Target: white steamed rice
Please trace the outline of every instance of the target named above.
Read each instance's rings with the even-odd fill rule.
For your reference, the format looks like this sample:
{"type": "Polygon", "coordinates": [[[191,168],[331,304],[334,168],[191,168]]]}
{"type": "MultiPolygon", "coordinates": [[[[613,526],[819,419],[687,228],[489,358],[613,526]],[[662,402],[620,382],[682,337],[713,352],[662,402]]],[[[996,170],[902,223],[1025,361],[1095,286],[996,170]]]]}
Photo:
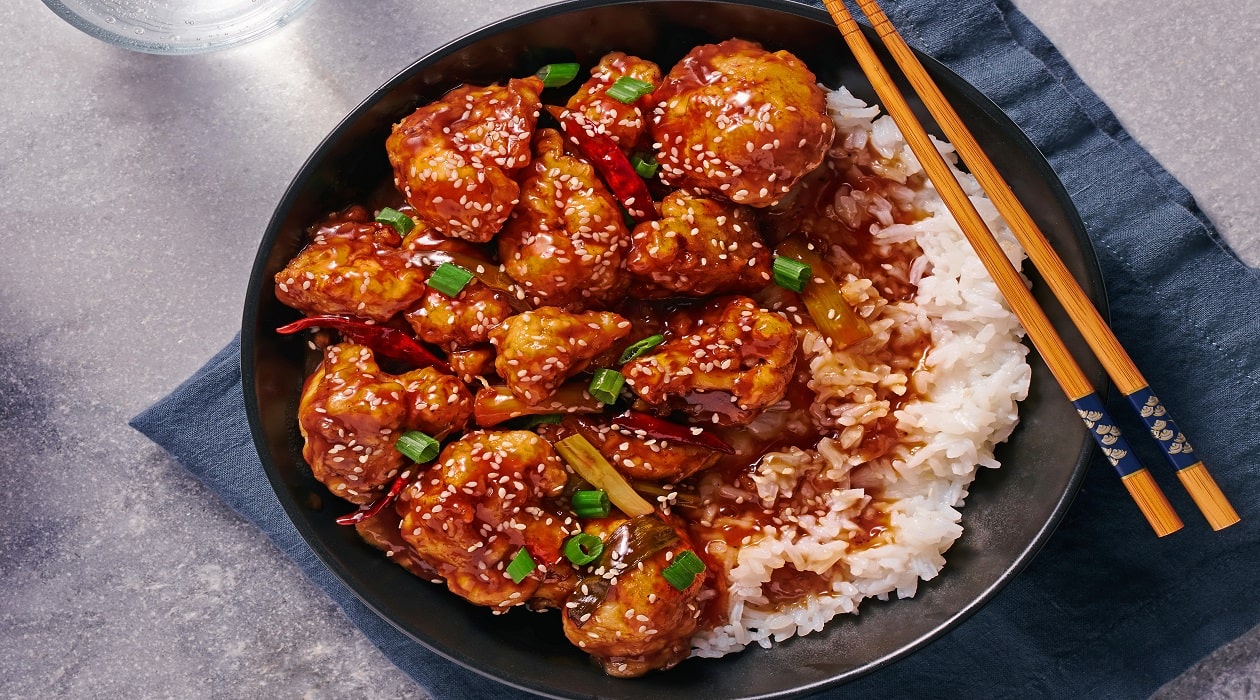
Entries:
{"type": "MultiPolygon", "coordinates": [[[[892,122],[842,88],[829,95],[829,107],[838,128],[834,153],[866,172],[901,184],[887,188],[888,197],[847,194],[836,199],[837,215],[855,217],[863,210],[878,222],[872,229],[885,242],[914,240],[924,253],[911,265],[910,276],[918,285],[913,301],[887,302],[868,280],[849,278],[843,293],[870,325],[875,336],[843,351],[832,352],[817,333],[808,332],[802,345],[813,375],[814,413],[835,427],[837,438],[823,440],[815,450],[788,449],[763,458],[754,478],[761,504],[780,508],[814,476],[838,485],[819,497],[821,508],[781,517],[782,525],[769,527],[727,551],[727,623],[695,636],[692,655],[710,657],[814,632],[839,613],[856,613],[863,598],[913,597],[920,581],[932,580],[945,564],[944,553],[962,533],[960,511],[978,466],[997,468],[993,446],[1007,438],[1017,423],[1017,402],[1027,395],[1030,373],[1018,323],[892,122]],[[831,590],[774,607],[762,591],[774,571],[786,565],[821,575],[831,590]],[[872,462],[860,455],[864,431],[890,412],[890,402],[877,397],[910,392],[914,396],[892,414],[905,439],[872,462]],[[882,362],[898,344],[922,334],[930,337],[931,345],[919,367],[909,371],[882,362]],[[874,500],[887,517],[888,528],[865,546],[851,547],[849,538],[860,529],[856,519],[874,500]],[[908,202],[929,215],[913,224],[893,223],[891,208],[908,202]]],[[[970,176],[960,173],[960,181],[1016,266],[1024,255],[993,207],[970,176]]],[[[952,159],[952,147],[938,142],[938,149],[952,159]]]]}

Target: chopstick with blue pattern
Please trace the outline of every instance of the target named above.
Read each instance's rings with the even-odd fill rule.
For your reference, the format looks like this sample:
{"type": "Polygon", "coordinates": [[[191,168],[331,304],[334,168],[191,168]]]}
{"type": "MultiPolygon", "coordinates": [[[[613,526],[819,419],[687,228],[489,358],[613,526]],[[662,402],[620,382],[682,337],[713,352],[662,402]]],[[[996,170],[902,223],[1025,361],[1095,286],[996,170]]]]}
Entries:
{"type": "Polygon", "coordinates": [[[1160,447],[1182,483],[1212,528],[1218,530],[1239,522],[1239,517],[1217,484],[1149,386],[1147,381],[1025,209],[908,46],[879,7],[877,0],[856,0],[876,32],[942,129],[1007,222],[1030,258],[1119,389],[1124,393],[1160,447]]]}
{"type": "Polygon", "coordinates": [[[1090,383],[1000,246],[915,115],[867,39],[840,0],[823,1],[886,111],[891,116],[939,194],[1054,376],[1077,409],[1093,437],[1104,450],[1139,509],[1157,535],[1162,537],[1182,528],[1183,524],[1154,480],[1129,449],[1090,383]]]}

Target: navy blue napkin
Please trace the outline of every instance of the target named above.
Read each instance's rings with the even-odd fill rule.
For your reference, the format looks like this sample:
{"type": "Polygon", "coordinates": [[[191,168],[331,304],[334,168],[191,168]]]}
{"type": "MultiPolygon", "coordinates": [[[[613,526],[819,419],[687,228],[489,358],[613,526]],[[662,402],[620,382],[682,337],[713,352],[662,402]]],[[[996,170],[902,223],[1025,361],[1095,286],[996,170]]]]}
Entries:
{"type": "MultiPolygon", "coordinates": [[[[1038,145],[1062,180],[1085,221],[1101,262],[1116,332],[1232,500],[1243,522],[1220,532],[1212,533],[1147,440],[1132,440],[1145,463],[1152,466],[1188,526],[1163,540],[1153,537],[1107,464],[1098,458],[1059,530],[1029,567],[976,615],[919,653],[830,694],[857,697],[1145,697],[1216,648],[1260,623],[1260,599],[1252,588],[1260,563],[1260,492],[1251,487],[1260,476],[1260,432],[1253,426],[1260,400],[1260,277],[1229,252],[1188,192],[1125,132],[1106,106],[1081,81],[1045,37],[1006,0],[904,0],[882,4],[911,44],[938,58],[993,99],[1038,145]]],[[[457,698],[504,697],[507,689],[446,662],[407,638],[363,606],[314,556],[285,516],[265,478],[251,442],[244,412],[238,338],[168,397],[134,419],[132,425],[161,445],[247,519],[256,524],[324,590],[389,658],[435,696],[457,698]]],[[[1135,437],[1143,431],[1136,419],[1120,425],[1135,437]]],[[[1129,416],[1129,411],[1114,401],[1113,416],[1129,416]]]]}

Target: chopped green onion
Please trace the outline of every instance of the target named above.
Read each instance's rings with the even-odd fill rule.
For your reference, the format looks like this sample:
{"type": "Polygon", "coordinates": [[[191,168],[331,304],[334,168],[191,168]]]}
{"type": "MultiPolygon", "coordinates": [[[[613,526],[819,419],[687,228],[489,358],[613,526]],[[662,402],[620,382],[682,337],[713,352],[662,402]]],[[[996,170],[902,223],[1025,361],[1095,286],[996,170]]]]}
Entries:
{"type": "Polygon", "coordinates": [[[542,425],[555,424],[559,424],[563,419],[565,415],[558,413],[552,414],[545,414],[529,416],[521,424],[521,429],[530,429],[538,427],[542,425]]]}
{"type": "Polygon", "coordinates": [[[620,102],[627,104],[633,103],[643,96],[652,92],[656,88],[650,83],[623,75],[605,90],[607,95],[620,102]]]}
{"type": "Polygon", "coordinates": [[[663,577],[677,590],[683,591],[692,585],[696,576],[702,574],[706,568],[702,560],[693,551],[687,550],[677,555],[669,566],[662,570],[663,577]]]}
{"type": "Polygon", "coordinates": [[[578,73],[580,67],[578,63],[568,62],[570,63],[555,63],[546,65],[537,71],[536,76],[542,80],[545,87],[549,88],[560,87],[571,82],[578,73]]]}
{"type": "Polygon", "coordinates": [[[625,514],[632,517],[646,515],[654,513],[654,507],[636,493],[623,476],[614,469],[597,449],[585,438],[580,434],[571,436],[553,444],[556,450],[575,472],[593,486],[606,492],[610,501],[625,514]]]}
{"type": "Polygon", "coordinates": [[[656,334],[642,339],[629,346],[622,354],[619,359],[620,363],[624,364],[641,356],[664,342],[664,335],[656,334]]]}
{"type": "Polygon", "coordinates": [[[414,462],[423,464],[435,460],[440,452],[440,444],[438,440],[420,431],[413,430],[403,433],[395,442],[396,449],[414,462]]]}
{"type": "Polygon", "coordinates": [[[602,540],[597,536],[586,533],[579,533],[570,538],[564,545],[564,554],[573,564],[581,566],[595,561],[602,553],[604,548],[602,540]]]}
{"type": "Polygon", "coordinates": [[[653,154],[635,153],[631,158],[631,163],[637,173],[644,178],[652,178],[657,172],[659,165],[653,154]]]}
{"type": "Polygon", "coordinates": [[[456,297],[474,276],[473,273],[453,263],[443,263],[433,273],[426,282],[427,285],[450,297],[456,297]]]}
{"type": "Polygon", "coordinates": [[[595,371],[594,376],[588,389],[589,393],[604,404],[612,404],[617,400],[624,383],[624,377],[619,371],[606,368],[601,368],[595,371]]]}
{"type": "Polygon", "coordinates": [[[392,208],[387,207],[380,210],[376,216],[375,221],[388,224],[394,227],[400,235],[405,236],[414,228],[415,222],[411,217],[399,211],[392,208]]]}
{"type": "Polygon", "coordinates": [[[798,293],[803,292],[806,286],[811,279],[812,274],[810,266],[806,264],[788,257],[776,256],[773,262],[773,268],[774,282],[779,286],[798,293]]]}
{"type": "Polygon", "coordinates": [[[534,569],[536,565],[534,560],[525,547],[521,547],[505,570],[508,576],[517,584],[521,583],[534,569]]]}
{"type": "Polygon", "coordinates": [[[791,258],[809,266],[812,283],[808,284],[801,294],[802,300],[811,318],[831,349],[838,350],[871,336],[872,332],[867,324],[846,301],[827,264],[804,238],[798,235],[793,235],[781,242],[775,252],[781,258],[791,258]]]}
{"type": "Polygon", "coordinates": [[[580,490],[574,492],[572,498],[572,504],[576,515],[583,518],[600,518],[608,516],[612,508],[606,492],[602,490],[580,490]]]}

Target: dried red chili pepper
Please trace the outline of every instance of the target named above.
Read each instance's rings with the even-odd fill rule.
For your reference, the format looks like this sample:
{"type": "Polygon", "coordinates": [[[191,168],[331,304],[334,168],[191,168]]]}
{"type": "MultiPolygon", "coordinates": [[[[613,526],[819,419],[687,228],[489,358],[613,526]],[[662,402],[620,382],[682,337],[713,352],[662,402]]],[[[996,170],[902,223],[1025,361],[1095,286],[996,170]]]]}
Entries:
{"type": "Polygon", "coordinates": [[[353,512],[336,518],[335,522],[340,525],[354,525],[374,516],[381,512],[384,508],[396,499],[408,482],[410,475],[410,471],[405,471],[397,477],[386,494],[353,512]]]}
{"type": "Polygon", "coordinates": [[[632,431],[641,432],[649,437],[709,448],[727,454],[732,454],[736,451],[719,437],[698,427],[679,425],[642,412],[627,411],[611,419],[613,426],[632,431]]]}
{"type": "Polygon", "coordinates": [[[395,328],[373,325],[336,316],[315,316],[300,319],[277,329],[279,334],[293,334],[312,327],[325,327],[337,330],[350,341],[369,347],[373,352],[388,358],[422,367],[432,365],[447,373],[453,372],[449,365],[404,332],[395,328]]]}
{"type": "Polygon", "coordinates": [[[579,153],[595,167],[614,195],[637,223],[660,219],[646,184],[638,174],[629,160],[612,139],[605,134],[593,132],[595,125],[582,115],[556,106],[547,106],[548,111],[556,118],[565,134],[576,147],[579,153]]]}

